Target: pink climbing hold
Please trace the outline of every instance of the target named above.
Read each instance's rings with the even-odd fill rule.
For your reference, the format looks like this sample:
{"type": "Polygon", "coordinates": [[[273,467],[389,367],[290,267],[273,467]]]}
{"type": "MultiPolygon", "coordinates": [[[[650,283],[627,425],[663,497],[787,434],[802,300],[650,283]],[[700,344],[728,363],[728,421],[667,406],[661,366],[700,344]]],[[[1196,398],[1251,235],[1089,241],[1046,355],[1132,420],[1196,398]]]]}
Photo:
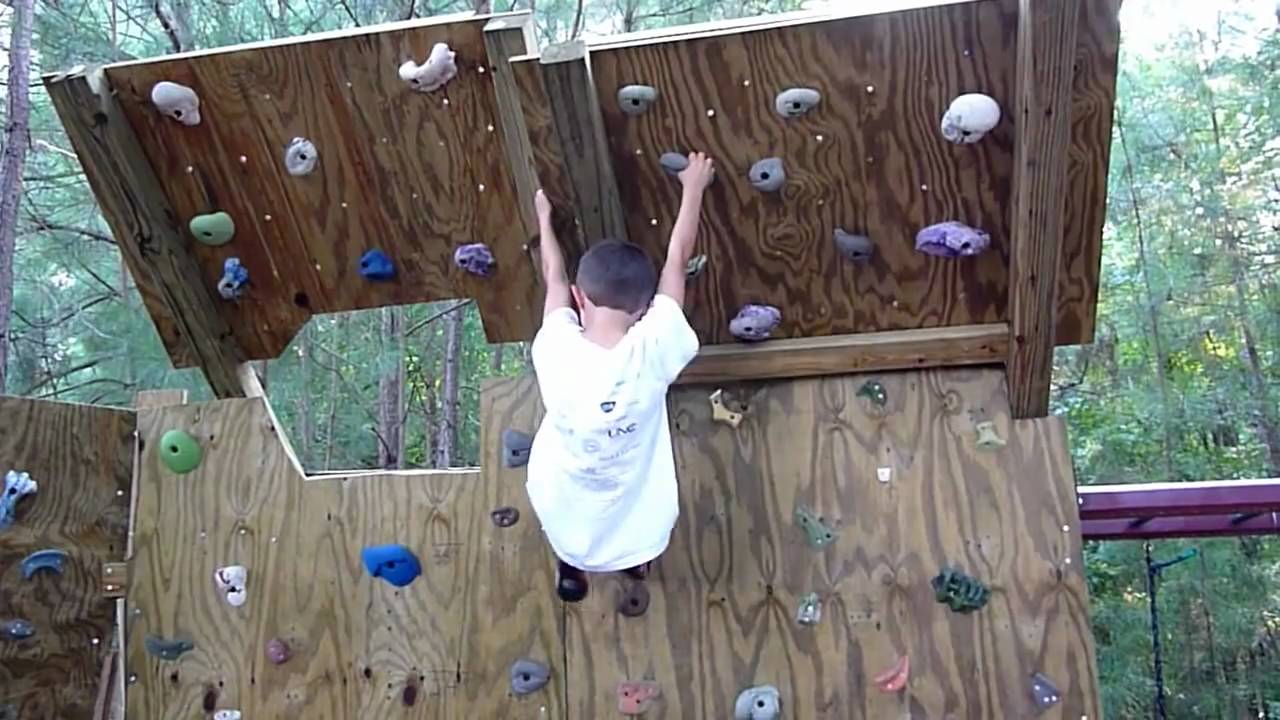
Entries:
{"type": "Polygon", "coordinates": [[[617,685],[618,709],[623,715],[632,716],[642,715],[648,711],[652,705],[654,700],[660,696],[660,687],[655,681],[624,681],[617,685]]]}
{"type": "Polygon", "coordinates": [[[745,341],[758,341],[767,339],[781,321],[782,317],[781,311],[777,308],[769,305],[749,304],[744,306],[730,323],[730,331],[737,339],[745,341]]]}
{"type": "Polygon", "coordinates": [[[286,662],[291,656],[291,649],[287,643],[283,639],[277,638],[273,638],[266,644],[266,655],[270,662],[276,665],[280,665],[286,662]]]}

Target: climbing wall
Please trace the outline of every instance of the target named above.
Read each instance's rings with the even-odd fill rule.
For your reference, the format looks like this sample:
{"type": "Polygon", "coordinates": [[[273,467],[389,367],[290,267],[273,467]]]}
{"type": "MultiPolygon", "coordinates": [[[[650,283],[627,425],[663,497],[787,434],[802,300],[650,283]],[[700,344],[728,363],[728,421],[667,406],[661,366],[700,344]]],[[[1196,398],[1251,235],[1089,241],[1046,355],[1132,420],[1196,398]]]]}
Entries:
{"type": "Polygon", "coordinates": [[[131,411],[0,396],[0,478],[11,470],[26,471],[37,484],[37,491],[19,501],[12,523],[0,532],[0,624],[20,619],[30,624],[31,636],[17,640],[0,626],[0,718],[93,718],[98,701],[102,671],[112,643],[115,602],[102,597],[102,564],[123,559],[127,533],[133,462],[135,418],[131,411]],[[60,572],[32,567],[31,578],[24,577],[23,560],[42,549],[66,552],[60,572]]]}

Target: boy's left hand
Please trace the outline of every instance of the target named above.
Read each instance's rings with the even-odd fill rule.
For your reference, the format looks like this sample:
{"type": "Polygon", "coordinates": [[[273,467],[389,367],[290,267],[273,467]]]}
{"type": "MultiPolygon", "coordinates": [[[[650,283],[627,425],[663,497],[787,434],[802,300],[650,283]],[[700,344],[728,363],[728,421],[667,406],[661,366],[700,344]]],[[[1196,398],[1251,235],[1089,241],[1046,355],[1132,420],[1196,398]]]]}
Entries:
{"type": "Polygon", "coordinates": [[[681,171],[678,176],[682,184],[688,189],[701,191],[708,187],[714,179],[715,175],[714,161],[701,152],[695,152],[690,154],[688,158],[689,162],[685,170],[681,171]]]}
{"type": "Polygon", "coordinates": [[[538,219],[544,221],[548,220],[552,217],[553,207],[543,190],[539,189],[535,195],[535,208],[537,213],[538,219]]]}

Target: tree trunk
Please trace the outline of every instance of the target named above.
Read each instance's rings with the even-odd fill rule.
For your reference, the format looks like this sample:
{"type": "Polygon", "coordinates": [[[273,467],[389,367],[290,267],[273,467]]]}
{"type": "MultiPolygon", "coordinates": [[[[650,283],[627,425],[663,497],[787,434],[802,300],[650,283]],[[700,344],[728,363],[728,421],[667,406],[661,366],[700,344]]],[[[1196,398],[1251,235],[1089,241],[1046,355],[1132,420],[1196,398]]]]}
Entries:
{"type": "Polygon", "coordinates": [[[311,366],[311,335],[313,330],[312,322],[303,327],[298,347],[300,367],[299,372],[300,389],[297,406],[297,436],[296,447],[299,459],[305,469],[309,467],[312,428],[310,400],[311,366]]]}
{"type": "Polygon", "coordinates": [[[13,306],[13,268],[19,207],[22,195],[22,180],[29,140],[30,101],[29,92],[32,30],[34,18],[34,0],[16,0],[11,3],[13,10],[9,62],[7,107],[3,154],[0,158],[0,393],[5,393],[13,306]]]}
{"type": "Polygon", "coordinates": [[[382,360],[382,371],[379,381],[378,422],[378,462],[380,467],[391,469],[403,467],[403,376],[404,372],[403,349],[403,324],[401,320],[401,307],[383,307],[382,312],[381,352],[382,360]]]}
{"type": "Polygon", "coordinates": [[[441,409],[436,447],[435,466],[439,468],[450,468],[455,460],[457,435],[460,371],[461,345],[464,315],[458,311],[445,316],[445,331],[446,341],[441,398],[441,409]]]}
{"type": "Polygon", "coordinates": [[[506,346],[502,344],[494,346],[491,358],[491,369],[493,374],[497,374],[501,373],[504,362],[505,350],[506,346]]]}

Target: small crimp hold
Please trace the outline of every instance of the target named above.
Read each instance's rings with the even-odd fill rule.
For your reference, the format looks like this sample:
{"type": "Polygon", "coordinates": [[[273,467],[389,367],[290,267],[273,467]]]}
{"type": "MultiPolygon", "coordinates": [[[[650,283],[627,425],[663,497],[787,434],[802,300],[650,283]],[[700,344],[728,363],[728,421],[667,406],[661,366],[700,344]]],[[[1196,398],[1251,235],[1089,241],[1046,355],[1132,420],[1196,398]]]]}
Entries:
{"type": "Polygon", "coordinates": [[[161,438],[157,451],[161,461],[168,469],[177,474],[184,474],[190,472],[200,465],[202,458],[202,451],[201,447],[194,437],[182,430],[176,429],[166,432],[161,438]]]}
{"type": "Polygon", "coordinates": [[[359,271],[362,277],[370,280],[383,281],[395,279],[396,273],[395,266],[389,257],[379,249],[371,249],[362,255],[359,262],[359,271]]]}
{"type": "Polygon", "coordinates": [[[779,93],[775,99],[775,109],[777,114],[785,118],[794,118],[807,114],[817,107],[822,97],[820,92],[811,88],[790,88],[779,93]]]}
{"type": "Polygon", "coordinates": [[[513,507],[502,507],[491,511],[491,519],[494,525],[501,528],[507,528],[517,524],[520,517],[519,510],[513,507]]]}
{"type": "Polygon", "coordinates": [[[504,429],[501,439],[504,465],[509,468],[520,467],[528,463],[533,439],[531,435],[512,429],[504,429]]]}
{"type": "Polygon", "coordinates": [[[1006,446],[1007,442],[997,434],[994,421],[984,421],[976,424],[975,428],[977,433],[976,445],[981,449],[986,450],[997,450],[1006,446]]]}
{"type": "Polygon", "coordinates": [[[887,392],[883,385],[878,381],[874,380],[869,380],[860,387],[856,394],[857,397],[865,397],[871,404],[877,408],[883,408],[887,403],[887,392]]]}
{"type": "Polygon", "coordinates": [[[750,342],[765,340],[780,323],[782,319],[781,311],[774,306],[757,304],[749,304],[744,306],[730,323],[730,332],[739,340],[750,342]]]}
{"type": "Polygon", "coordinates": [[[660,686],[655,681],[624,681],[617,685],[618,711],[622,714],[628,716],[636,716],[645,714],[660,695],[660,686]]]}
{"type": "Polygon", "coordinates": [[[693,279],[699,276],[704,270],[708,261],[706,254],[700,254],[691,258],[687,264],[686,269],[686,278],[693,279]]]}
{"type": "Polygon", "coordinates": [[[779,690],[769,684],[749,688],[741,692],[735,701],[734,712],[734,720],[776,720],[780,715],[781,707],[779,690]]]}
{"type": "Polygon", "coordinates": [[[786,182],[786,175],[782,159],[775,157],[770,157],[758,161],[749,170],[749,180],[753,187],[762,192],[778,192],[786,182]]]}
{"type": "Polygon", "coordinates": [[[17,504],[23,497],[37,493],[38,483],[32,479],[28,473],[11,470],[5,473],[3,495],[0,495],[0,530],[6,530],[15,521],[17,504]]]}
{"type": "Polygon", "coordinates": [[[21,561],[22,572],[24,580],[31,580],[37,572],[43,570],[59,576],[63,574],[63,566],[69,556],[65,551],[58,549],[46,549],[31,553],[21,561]]]}
{"type": "Polygon", "coordinates": [[[234,238],[235,230],[235,222],[227,212],[219,211],[212,213],[194,216],[189,222],[189,231],[200,243],[210,246],[219,246],[224,245],[234,238]]]}
{"type": "Polygon", "coordinates": [[[712,417],[713,421],[723,423],[735,428],[739,427],[743,419],[743,414],[729,410],[724,404],[723,399],[723,389],[718,389],[709,396],[712,412],[712,417]]]}
{"type": "Polygon", "coordinates": [[[870,259],[874,252],[874,245],[869,236],[849,233],[841,228],[836,228],[834,232],[834,242],[839,253],[848,260],[854,262],[864,262],[870,259]]]}
{"type": "Polygon", "coordinates": [[[963,613],[973,612],[984,607],[990,596],[990,590],[978,580],[950,567],[944,567],[939,574],[930,581],[938,603],[946,604],[953,611],[963,613]]]}
{"type": "Polygon", "coordinates": [[[219,568],[215,571],[214,576],[215,585],[222,594],[227,603],[234,607],[241,607],[247,600],[247,567],[240,565],[233,565],[219,568]]]}
{"type": "Polygon", "coordinates": [[[418,92],[432,92],[442,87],[457,75],[457,69],[455,61],[456,53],[445,43],[436,43],[424,64],[419,65],[411,59],[403,63],[398,69],[399,77],[418,92]]]}
{"type": "Polygon", "coordinates": [[[824,522],[823,519],[804,506],[797,506],[794,514],[796,523],[805,533],[808,544],[814,549],[822,549],[836,540],[838,533],[824,522]]]}
{"type": "Polygon", "coordinates": [[[1043,712],[1058,704],[1061,699],[1061,693],[1047,676],[1040,672],[1036,672],[1030,676],[1032,697],[1039,712],[1043,712]]]}
{"type": "Polygon", "coordinates": [[[687,156],[683,154],[674,152],[668,152],[660,155],[659,162],[664,171],[671,176],[677,176],[687,168],[689,163],[687,156]]]}
{"type": "Polygon", "coordinates": [[[872,682],[881,692],[892,694],[901,691],[906,685],[909,678],[910,665],[908,656],[902,655],[893,666],[877,675],[873,678],[872,682]]]}
{"type": "Polygon", "coordinates": [[[644,615],[649,605],[650,595],[646,583],[642,581],[636,581],[629,584],[618,599],[617,608],[618,612],[627,617],[638,617],[644,615]]]}
{"type": "Polygon", "coordinates": [[[218,292],[225,300],[235,300],[241,297],[249,281],[249,272],[241,263],[238,257],[230,257],[224,262],[223,275],[218,284],[218,292]]]}
{"type": "Polygon", "coordinates": [[[987,95],[976,93],[970,93],[956,97],[942,117],[941,131],[945,139],[955,144],[971,144],[979,141],[999,123],[1001,116],[1001,108],[997,101],[987,95]]]}
{"type": "Polygon", "coordinates": [[[530,659],[522,658],[515,661],[510,668],[510,684],[512,692],[519,697],[531,694],[543,688],[550,681],[550,669],[546,664],[530,659]]]}
{"type": "Polygon", "coordinates": [[[310,140],[300,137],[294,137],[286,147],[284,161],[286,168],[290,175],[297,176],[302,176],[312,173],[318,161],[318,151],[310,140]]]}
{"type": "Polygon", "coordinates": [[[176,660],[184,654],[194,649],[194,642],[185,639],[171,640],[149,633],[144,639],[144,646],[148,654],[163,660],[172,661],[176,660]]]}
{"type": "Polygon", "coordinates": [[[421,574],[421,567],[418,559],[410,549],[403,545],[390,544],[368,547],[362,550],[362,560],[368,572],[374,577],[381,578],[397,588],[407,586],[421,574]]]}
{"type": "Polygon", "coordinates": [[[624,114],[632,116],[644,113],[658,98],[658,92],[655,88],[645,85],[628,85],[619,89],[617,97],[620,108],[624,114]]]}
{"type": "Polygon", "coordinates": [[[822,605],[820,596],[814,591],[803,596],[800,601],[796,618],[798,623],[802,625],[816,625],[821,621],[822,605]]]}
{"type": "Polygon", "coordinates": [[[455,251],[454,256],[455,265],[467,272],[480,277],[490,277],[496,264],[495,258],[487,245],[483,243],[473,243],[458,247],[455,251]]]}
{"type": "Polygon", "coordinates": [[[265,652],[266,656],[271,663],[275,665],[281,665],[288,661],[292,655],[292,651],[290,646],[283,638],[273,638],[267,642],[265,652]]]}
{"type": "Polygon", "coordinates": [[[978,255],[990,246],[990,235],[986,232],[955,221],[947,221],[932,225],[923,229],[917,234],[915,244],[917,251],[939,257],[966,257],[978,255]]]}
{"type": "Polygon", "coordinates": [[[0,636],[11,641],[17,641],[29,638],[35,633],[35,629],[31,622],[21,619],[10,619],[0,622],[0,636]]]}
{"type": "Polygon", "coordinates": [[[162,81],[153,86],[151,93],[151,99],[156,108],[162,113],[187,126],[196,126],[202,121],[199,110],[200,101],[196,92],[189,87],[169,81],[162,81]]]}
{"type": "Polygon", "coordinates": [[[213,716],[213,720],[241,720],[242,714],[240,710],[226,709],[215,711],[213,716]]]}

